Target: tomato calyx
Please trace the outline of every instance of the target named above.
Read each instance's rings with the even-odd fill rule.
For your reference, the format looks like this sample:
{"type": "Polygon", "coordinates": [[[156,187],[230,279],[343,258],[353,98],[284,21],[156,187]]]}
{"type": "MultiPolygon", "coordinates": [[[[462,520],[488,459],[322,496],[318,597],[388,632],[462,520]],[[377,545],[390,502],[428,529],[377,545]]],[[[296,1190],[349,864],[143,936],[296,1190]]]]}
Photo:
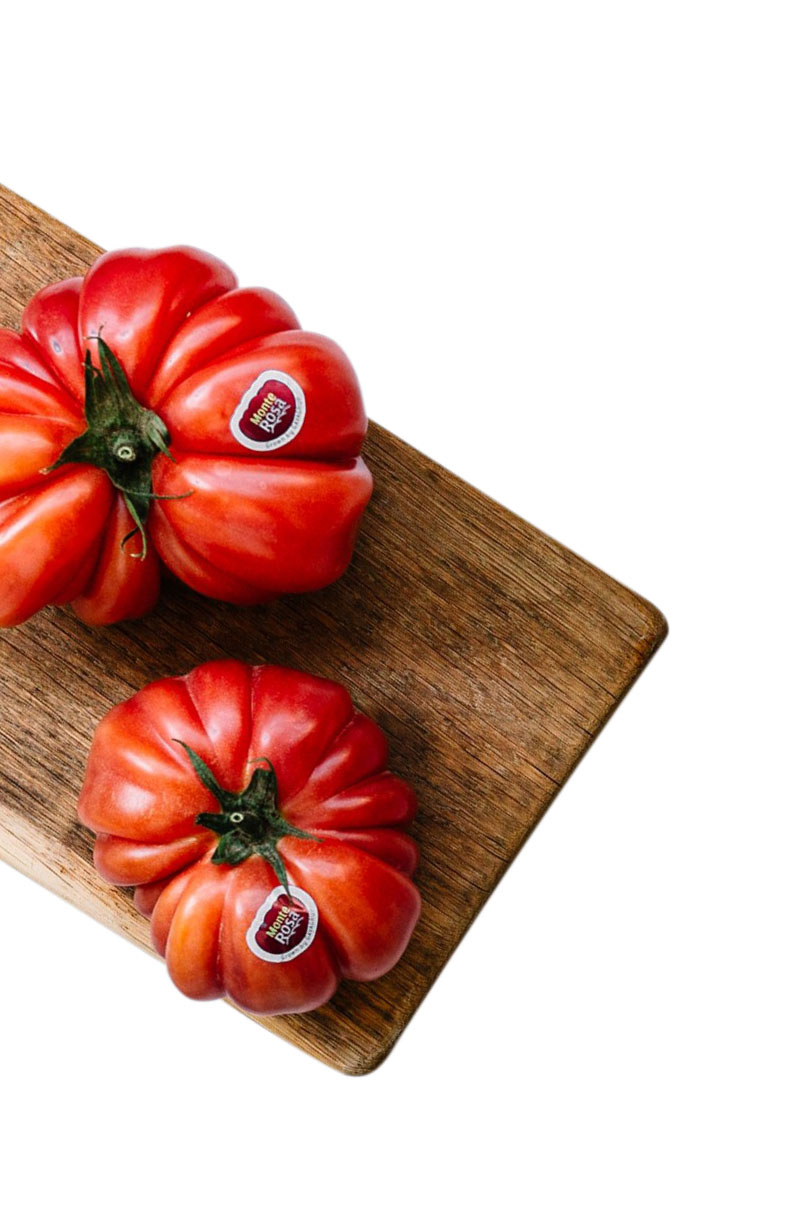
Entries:
{"type": "Polygon", "coordinates": [[[199,755],[184,741],[175,739],[184,749],[200,782],[215,796],[220,806],[220,812],[203,812],[196,816],[195,823],[216,833],[221,838],[212,857],[212,863],[238,865],[251,856],[260,856],[270,864],[277,878],[291,899],[286,868],[277,847],[279,840],[286,835],[320,842],[320,838],[293,826],[284,818],[278,806],[278,787],[274,769],[268,758],[262,757],[250,763],[258,764],[246,789],[239,792],[229,791],[220,786],[214,775],[199,755]]]}
{"type": "Polygon", "coordinates": [[[158,496],[152,492],[152,463],[159,452],[174,460],[169,450],[170,434],[160,417],[135,399],[122,366],[106,342],[99,335],[93,338],[97,343],[100,367],[95,366],[87,348],[84,361],[85,401],[84,406],[87,429],[66,446],[56,461],[41,472],[46,474],[68,463],[88,463],[105,471],[114,487],[120,492],[135,526],[123,539],[123,546],[138,532],[141,536],[141,550],[130,555],[144,559],[147,553],[147,537],[145,525],[151,500],[183,498],[158,496]]]}

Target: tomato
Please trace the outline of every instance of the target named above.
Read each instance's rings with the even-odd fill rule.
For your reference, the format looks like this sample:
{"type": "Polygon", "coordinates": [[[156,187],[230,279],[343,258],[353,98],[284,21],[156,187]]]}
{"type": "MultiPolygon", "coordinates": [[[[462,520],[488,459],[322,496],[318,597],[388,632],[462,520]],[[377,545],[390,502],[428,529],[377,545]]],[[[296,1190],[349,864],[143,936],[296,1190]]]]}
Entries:
{"type": "Polygon", "coordinates": [[[180,991],[198,1000],[226,996],[244,1009],[260,1015],[309,1011],[331,998],[341,978],[372,981],[387,972],[403,954],[420,912],[420,896],[412,880],[418,849],[404,829],[416,812],[416,798],[409,784],[387,770],[387,742],[379,726],[354,708],[347,690],[332,681],[277,666],[254,667],[233,660],[205,663],[186,676],[155,681],[113,709],[99,724],[92,743],[78,809],[80,820],[95,832],[94,864],[110,883],[136,887],[134,903],[151,919],[153,942],[180,991]]]}
{"type": "Polygon", "coordinates": [[[0,625],[15,625],[48,604],[71,602],[81,619],[105,625],[148,612],[158,598],[161,564],[200,593],[235,603],[253,604],[325,586],[344,573],[352,554],[359,522],[371,492],[371,476],[360,455],[367,423],[355,373],[342,351],[328,338],[303,331],[289,305],[266,289],[239,288],[229,267],[197,249],[178,247],[158,251],[128,250],[103,254],[85,276],[56,283],[35,294],[23,313],[21,334],[0,328],[0,625]]]}

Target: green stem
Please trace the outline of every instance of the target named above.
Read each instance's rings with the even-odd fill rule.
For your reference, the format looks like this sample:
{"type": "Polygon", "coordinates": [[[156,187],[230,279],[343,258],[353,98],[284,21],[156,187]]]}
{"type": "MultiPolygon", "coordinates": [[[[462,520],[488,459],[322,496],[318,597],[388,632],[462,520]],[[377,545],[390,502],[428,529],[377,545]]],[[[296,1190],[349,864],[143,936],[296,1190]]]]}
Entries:
{"type": "Polygon", "coordinates": [[[99,335],[91,339],[96,339],[100,366],[96,367],[87,348],[84,363],[86,429],[65,448],[57,460],[42,472],[47,473],[63,465],[74,463],[91,464],[105,471],[113,485],[121,494],[135,527],[122,541],[123,547],[137,531],[142,535],[142,550],[138,553],[131,552],[132,557],[145,558],[147,553],[146,523],[151,500],[160,499],[184,499],[191,492],[176,496],[159,496],[152,491],[152,468],[155,457],[160,453],[172,458],[169,450],[170,436],[167,427],[158,415],[135,399],[122,366],[106,342],[99,335]]]}
{"type": "Polygon", "coordinates": [[[219,812],[203,812],[196,816],[195,823],[218,834],[220,839],[212,858],[215,864],[237,865],[252,856],[260,856],[268,862],[287,894],[291,898],[286,868],[277,846],[282,837],[291,836],[320,842],[319,838],[288,823],[279,810],[277,779],[271,762],[264,756],[250,763],[266,766],[256,769],[246,789],[239,792],[229,791],[220,786],[213,773],[195,751],[182,740],[173,739],[184,748],[199,780],[216,798],[220,807],[219,812]]]}

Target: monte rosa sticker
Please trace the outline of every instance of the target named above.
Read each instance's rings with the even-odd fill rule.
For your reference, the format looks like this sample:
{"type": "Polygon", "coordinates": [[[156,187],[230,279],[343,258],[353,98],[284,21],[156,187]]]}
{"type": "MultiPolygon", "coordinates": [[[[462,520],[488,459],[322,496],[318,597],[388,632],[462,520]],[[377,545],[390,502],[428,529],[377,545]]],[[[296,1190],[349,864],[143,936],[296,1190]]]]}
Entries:
{"type": "Polygon", "coordinates": [[[230,429],[235,439],[246,448],[261,453],[266,453],[284,446],[294,439],[302,427],[306,412],[304,391],[297,381],[282,371],[268,369],[261,372],[245,391],[231,418],[230,429]]]}
{"type": "Polygon", "coordinates": [[[275,887],[263,902],[252,920],[246,936],[247,944],[252,953],[263,961],[281,963],[295,959],[311,945],[316,933],[318,922],[318,909],[311,895],[297,886],[289,885],[289,895],[283,886],[275,887]]]}

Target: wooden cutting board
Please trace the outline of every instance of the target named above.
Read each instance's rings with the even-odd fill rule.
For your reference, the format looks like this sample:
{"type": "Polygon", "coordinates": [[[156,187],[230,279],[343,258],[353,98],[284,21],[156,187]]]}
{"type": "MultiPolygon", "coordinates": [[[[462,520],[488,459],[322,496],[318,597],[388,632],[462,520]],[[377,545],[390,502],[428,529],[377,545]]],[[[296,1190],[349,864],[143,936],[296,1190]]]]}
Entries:
{"type": "MultiPolygon", "coordinates": [[[[144,620],[93,631],[67,610],[49,609],[19,628],[0,632],[0,854],[8,863],[148,950],[149,924],[133,909],[130,894],[103,884],[92,865],[90,835],[78,824],[74,810],[92,731],[108,708],[156,677],[184,673],[200,662],[225,656],[292,665],[345,682],[360,708],[373,716],[390,736],[393,768],[416,786],[421,806],[414,831],[423,853],[417,880],[424,900],[423,916],[406,954],[393,972],[373,984],[344,984],[330,1004],[310,1014],[258,1020],[261,1024],[345,1073],[368,1073],[386,1056],[480,909],[572,770],[666,635],[666,621],[652,605],[434,463],[375,423],[371,426],[365,454],[375,476],[375,491],[351,568],[340,582],[320,593],[249,610],[209,601],[176,584],[166,586],[156,612],[144,620]]],[[[84,272],[100,249],[25,201],[0,187],[0,325],[15,327],[29,295],[52,280],[84,272]]]]}

